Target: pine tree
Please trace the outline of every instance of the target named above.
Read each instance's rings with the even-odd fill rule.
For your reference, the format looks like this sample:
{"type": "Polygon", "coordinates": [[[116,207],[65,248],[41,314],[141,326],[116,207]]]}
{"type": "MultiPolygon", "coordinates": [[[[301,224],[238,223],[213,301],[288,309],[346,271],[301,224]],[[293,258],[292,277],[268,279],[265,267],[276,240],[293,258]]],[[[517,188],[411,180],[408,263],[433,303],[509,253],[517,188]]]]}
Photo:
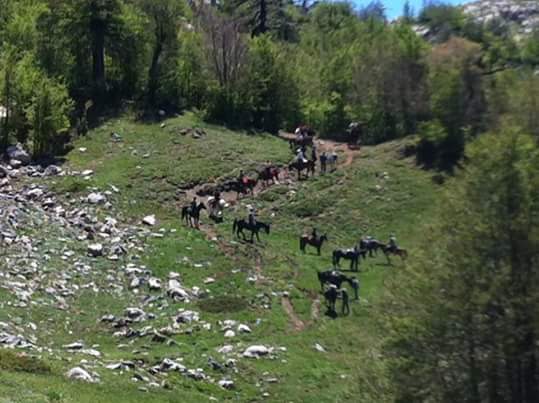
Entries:
{"type": "Polygon", "coordinates": [[[413,267],[407,267],[395,280],[392,297],[388,301],[391,340],[386,351],[399,401],[476,402],[517,402],[530,403],[539,401],[537,357],[538,353],[538,331],[539,297],[536,292],[539,281],[539,150],[534,139],[513,129],[502,133],[483,136],[470,147],[467,157],[468,163],[451,186],[443,204],[439,224],[434,227],[413,267]]]}

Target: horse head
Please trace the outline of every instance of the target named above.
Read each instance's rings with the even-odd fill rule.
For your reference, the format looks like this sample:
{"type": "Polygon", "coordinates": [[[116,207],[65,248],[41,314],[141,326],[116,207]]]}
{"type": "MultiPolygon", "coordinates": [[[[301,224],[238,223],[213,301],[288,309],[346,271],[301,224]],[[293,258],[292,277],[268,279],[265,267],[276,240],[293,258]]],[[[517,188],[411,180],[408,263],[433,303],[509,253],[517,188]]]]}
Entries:
{"type": "Polygon", "coordinates": [[[205,209],[204,210],[208,209],[206,207],[206,206],[202,201],[199,205],[199,210],[205,209]]]}
{"type": "Polygon", "coordinates": [[[328,239],[327,234],[323,234],[320,238],[320,242],[328,241],[328,239]]]}
{"type": "Polygon", "coordinates": [[[266,234],[270,234],[270,224],[266,224],[265,227],[266,234]]]}

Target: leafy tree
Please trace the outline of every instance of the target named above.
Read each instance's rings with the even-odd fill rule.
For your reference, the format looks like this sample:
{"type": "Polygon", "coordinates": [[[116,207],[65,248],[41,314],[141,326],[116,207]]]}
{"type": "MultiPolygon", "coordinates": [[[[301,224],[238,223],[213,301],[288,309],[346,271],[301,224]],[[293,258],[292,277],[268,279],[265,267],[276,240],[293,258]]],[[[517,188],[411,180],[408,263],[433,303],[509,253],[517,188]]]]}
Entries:
{"type": "Polygon", "coordinates": [[[55,150],[56,142],[54,137],[69,128],[69,121],[68,117],[72,107],[72,103],[67,94],[67,90],[64,86],[56,84],[45,78],[39,83],[31,102],[26,111],[28,119],[32,126],[31,136],[33,147],[33,156],[38,157],[52,154],[55,150]]]}
{"type": "Polygon", "coordinates": [[[515,130],[481,136],[468,150],[466,166],[449,188],[439,214],[439,222],[428,231],[422,251],[416,255],[414,264],[408,266],[394,278],[387,299],[390,336],[384,350],[397,393],[396,401],[478,402],[485,401],[505,401],[534,402],[539,398],[537,357],[539,352],[537,343],[539,304],[536,288],[539,282],[539,273],[536,269],[539,261],[539,195],[536,190],[539,183],[539,150],[534,139],[515,130]]]}
{"type": "Polygon", "coordinates": [[[156,95],[162,75],[160,71],[162,57],[164,52],[174,53],[177,49],[178,39],[178,31],[180,23],[180,18],[184,13],[184,3],[180,0],[145,0],[142,6],[149,19],[150,28],[153,33],[153,39],[151,61],[148,76],[147,102],[149,106],[156,106],[156,95]]]}

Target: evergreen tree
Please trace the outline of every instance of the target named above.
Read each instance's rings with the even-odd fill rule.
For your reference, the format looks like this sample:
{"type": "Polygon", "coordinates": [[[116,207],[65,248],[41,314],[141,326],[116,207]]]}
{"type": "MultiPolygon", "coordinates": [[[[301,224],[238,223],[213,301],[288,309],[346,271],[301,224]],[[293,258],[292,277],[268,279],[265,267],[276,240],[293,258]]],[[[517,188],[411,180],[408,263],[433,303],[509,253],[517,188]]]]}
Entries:
{"type": "Polygon", "coordinates": [[[476,402],[535,402],[539,400],[537,359],[539,351],[537,336],[538,332],[539,297],[536,291],[539,281],[539,160],[539,147],[531,137],[513,129],[500,133],[484,135],[471,146],[467,154],[468,162],[449,189],[439,215],[441,221],[429,230],[422,253],[415,257],[415,261],[394,279],[392,297],[387,299],[391,335],[386,352],[397,393],[397,401],[476,402]]]}

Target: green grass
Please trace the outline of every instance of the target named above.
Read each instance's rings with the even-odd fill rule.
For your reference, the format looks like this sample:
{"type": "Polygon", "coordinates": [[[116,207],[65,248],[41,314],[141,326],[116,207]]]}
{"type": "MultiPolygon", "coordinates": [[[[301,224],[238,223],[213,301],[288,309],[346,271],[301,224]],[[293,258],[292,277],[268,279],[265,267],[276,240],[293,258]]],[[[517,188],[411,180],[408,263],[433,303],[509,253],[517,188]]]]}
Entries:
{"type": "MultiPolygon", "coordinates": [[[[64,311],[33,307],[26,312],[23,320],[33,320],[41,326],[40,342],[56,347],[82,338],[89,344],[98,344],[106,361],[140,358],[133,350],[147,351],[144,359],[154,363],[165,357],[181,357],[190,368],[202,367],[215,378],[221,377],[207,368],[207,356],[216,356],[215,348],[227,343],[218,329],[218,320],[233,319],[249,325],[254,333],[236,337],[245,345],[253,343],[287,347],[275,360],[238,360],[238,371],[228,373],[236,382],[235,391],[224,391],[217,386],[176,376],[167,378],[172,390],[156,389],[147,394],[139,391],[128,374],[118,375],[99,367],[103,382],[97,385],[83,385],[66,381],[62,374],[84,356],[68,355],[72,363],[50,357],[54,371],[50,374],[31,374],[23,378],[16,368],[6,368],[1,374],[0,395],[11,401],[126,402],[145,400],[159,402],[199,402],[212,396],[221,401],[252,401],[301,402],[315,399],[320,402],[347,401],[370,401],[384,380],[364,362],[376,360],[375,349],[380,338],[373,304],[381,295],[384,280],[402,265],[397,260],[389,267],[382,256],[360,264],[361,303],[352,303],[352,315],[332,320],[322,315],[316,322],[311,321],[311,307],[320,290],[315,271],[331,267],[331,249],[352,246],[362,235],[370,234],[385,240],[392,232],[396,233],[402,246],[408,249],[413,263],[414,249],[421,236],[421,224],[431,221],[438,188],[429,173],[416,168],[411,159],[402,159],[400,151],[404,143],[397,142],[366,148],[350,167],[325,176],[318,176],[289,187],[284,184],[271,187],[255,199],[245,198],[225,212],[225,222],[215,227],[220,242],[208,241],[203,233],[185,228],[179,221],[178,208],[184,201],[179,188],[234,175],[242,168],[252,172],[267,159],[284,164],[291,157],[287,143],[270,135],[249,135],[201,123],[191,114],[167,121],[165,126],[136,124],[125,118],[109,122],[78,141],[68,158],[68,166],[75,170],[93,169],[95,173],[91,182],[70,178],[54,178],[50,184],[58,191],[83,194],[89,185],[108,190],[112,184],[121,190],[113,199],[127,220],[137,221],[145,214],[157,213],[160,228],[167,229],[165,238],[148,238],[148,246],[141,261],[164,279],[170,271],[180,272],[185,286],[200,286],[206,277],[216,278],[215,283],[207,285],[208,296],[194,304],[171,304],[162,307],[152,325],[157,328],[168,323],[168,318],[181,307],[198,310],[205,321],[212,324],[212,332],[194,327],[192,333],[175,336],[176,345],[169,346],[136,338],[127,349],[120,349],[107,326],[96,321],[104,313],[119,314],[129,304],[138,302],[131,296],[118,297],[111,290],[98,295],[86,290],[64,311]],[[262,244],[247,245],[231,237],[232,218],[245,216],[248,203],[258,206],[259,220],[272,223],[271,235],[264,235],[262,244]],[[298,249],[298,237],[313,226],[330,238],[319,258],[311,248],[305,256],[298,249]],[[295,332],[276,292],[288,292],[296,313],[308,326],[301,332],[295,332]],[[180,135],[181,127],[203,127],[208,133],[202,140],[180,135]],[[247,277],[255,274],[265,276],[255,285],[247,283],[247,277]],[[121,133],[122,143],[111,142],[110,132],[121,133]],[[327,352],[321,353],[312,348],[315,343],[323,345],[327,352]],[[278,378],[278,383],[267,383],[266,378],[278,378]],[[79,151],[80,146],[88,149],[84,154],[79,151]]],[[[105,288],[106,279],[103,273],[115,273],[116,265],[110,262],[100,262],[92,279],[105,288]]],[[[0,320],[22,314],[20,310],[7,306],[0,313],[0,320]]]]}

